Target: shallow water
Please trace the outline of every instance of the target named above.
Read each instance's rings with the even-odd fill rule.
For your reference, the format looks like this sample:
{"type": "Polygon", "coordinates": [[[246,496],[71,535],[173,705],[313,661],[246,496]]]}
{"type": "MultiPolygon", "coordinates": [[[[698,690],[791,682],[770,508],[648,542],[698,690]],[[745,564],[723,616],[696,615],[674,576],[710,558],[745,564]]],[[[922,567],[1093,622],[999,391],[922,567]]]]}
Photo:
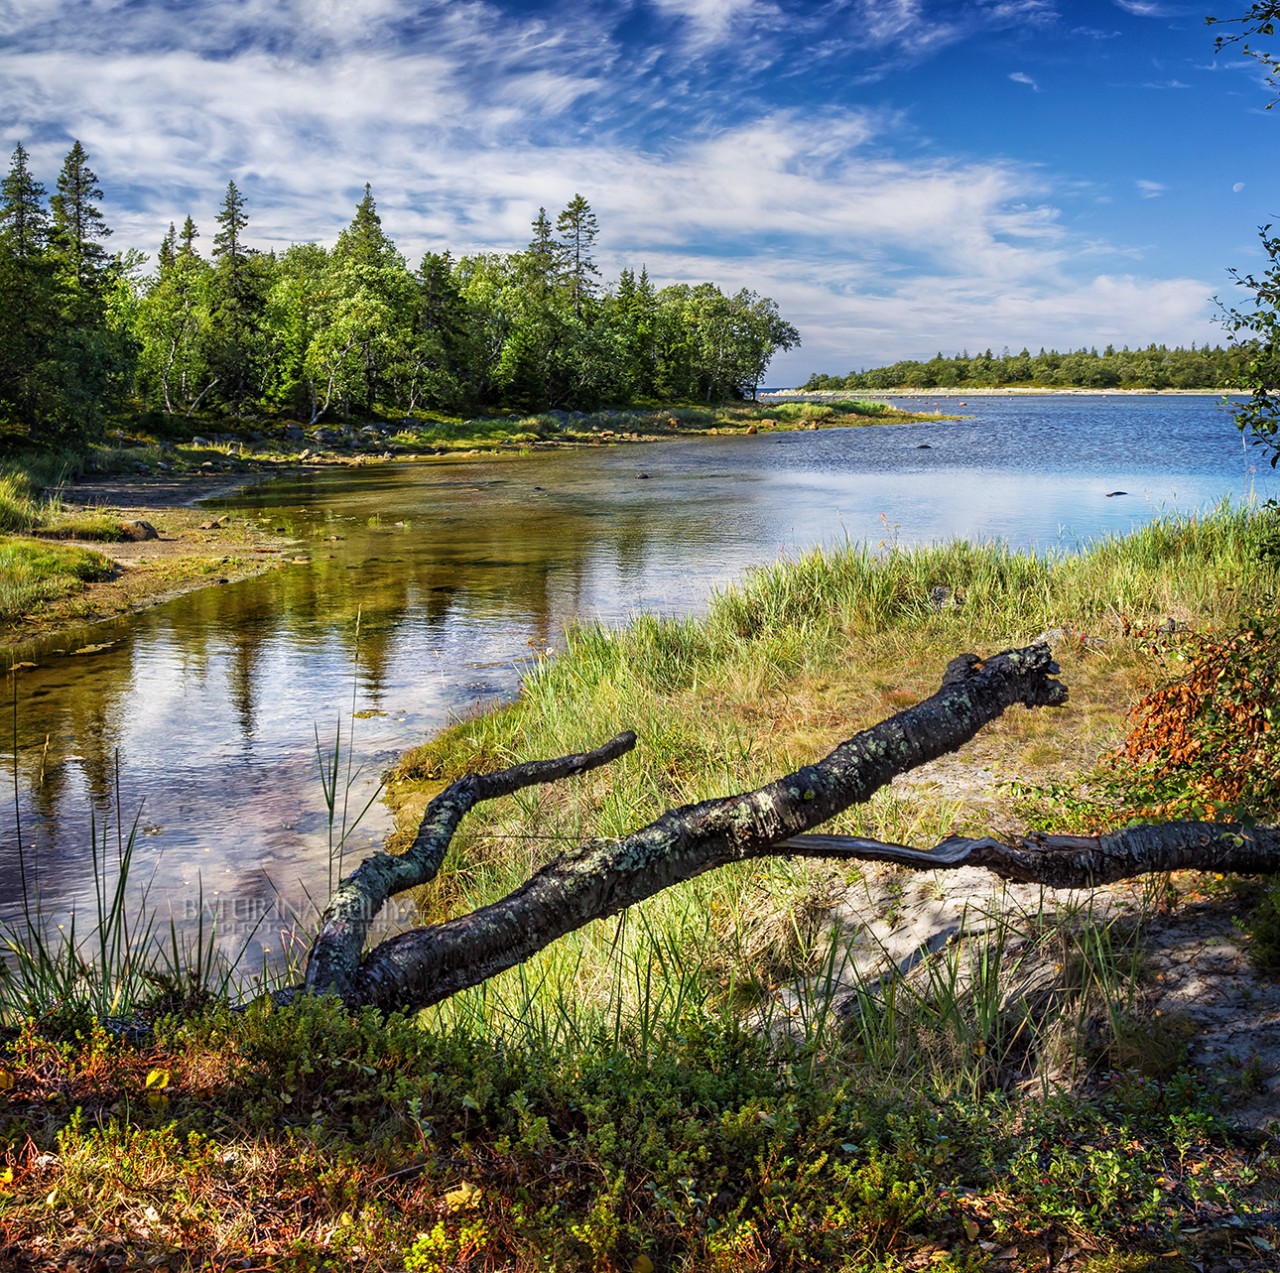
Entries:
{"type": "MultiPolygon", "coordinates": [[[[1068,398],[938,403],[973,417],[959,422],[690,440],[481,462],[404,465],[288,477],[221,505],[289,530],[306,561],[241,584],[205,589],[116,624],[96,626],[23,652],[39,665],[17,675],[15,800],[13,740],[0,745],[0,916],[15,916],[21,900],[19,854],[47,914],[92,906],[91,818],[115,845],[116,811],[139,827],[133,880],[146,883],[165,923],[215,917],[227,943],[275,953],[292,919],[325,895],[333,871],[315,739],[327,750],[341,721],[344,791],[352,817],[376,790],[377,776],[397,755],[474,705],[512,694],[530,657],[561,643],[564,625],[580,618],[618,622],[637,610],[688,613],[744,569],[821,542],[995,538],[1040,550],[1069,549],[1099,534],[1123,532],[1157,514],[1274,493],[1274,474],[1241,441],[1214,398],[1068,398]]],[[[387,813],[376,803],[346,847],[348,866],[386,833],[387,813]]]]}

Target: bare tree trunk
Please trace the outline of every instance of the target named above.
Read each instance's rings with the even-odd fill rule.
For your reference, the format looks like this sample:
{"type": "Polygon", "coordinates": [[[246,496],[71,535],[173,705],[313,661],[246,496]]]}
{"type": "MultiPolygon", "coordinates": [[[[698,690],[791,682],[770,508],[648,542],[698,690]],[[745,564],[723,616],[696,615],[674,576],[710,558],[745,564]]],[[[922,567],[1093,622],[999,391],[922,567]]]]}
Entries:
{"type": "Polygon", "coordinates": [[[725,863],[774,855],[882,861],[923,870],[980,865],[1003,877],[1059,887],[1089,886],[1146,873],[1191,867],[1248,873],[1280,869],[1280,834],[1271,829],[1192,823],[1133,828],[1098,838],[1032,836],[1018,845],[953,838],[928,851],[851,837],[803,834],[842,810],[865,800],[895,776],[957,749],[1011,706],[1057,706],[1068,697],[1047,646],[1006,651],[986,661],[967,654],[951,661],[935,695],[838,745],[827,757],[752,792],[677,808],[621,839],[590,841],[558,856],[508,896],[463,917],[391,937],[361,957],[370,923],[389,897],[435,878],[462,817],[480,801],[588,771],[630,751],[637,740],[627,732],[591,753],[529,763],[486,776],[467,775],[449,786],[429,804],[412,847],[401,857],[380,853],[369,858],[336,889],[311,952],[303,991],[337,994],[352,1006],[369,1004],[386,1011],[424,1008],[519,963],[567,933],[725,863]]]}
{"type": "Polygon", "coordinates": [[[219,384],[219,378],[215,377],[200,393],[187,410],[186,415],[189,419],[199,407],[204,398],[219,384]]]}

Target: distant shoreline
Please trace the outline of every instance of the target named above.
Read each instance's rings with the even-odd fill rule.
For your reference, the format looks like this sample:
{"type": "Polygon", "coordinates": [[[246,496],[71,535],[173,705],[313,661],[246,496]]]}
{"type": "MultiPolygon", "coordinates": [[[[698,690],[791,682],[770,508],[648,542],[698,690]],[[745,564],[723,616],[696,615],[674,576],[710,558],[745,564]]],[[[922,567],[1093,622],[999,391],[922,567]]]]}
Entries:
{"type": "Polygon", "coordinates": [[[838,400],[852,397],[887,398],[965,398],[1017,396],[1079,396],[1102,397],[1151,396],[1184,396],[1249,397],[1248,391],[1215,389],[1085,388],[1074,387],[1040,388],[1020,387],[978,387],[898,388],[887,390],[846,389],[842,390],[807,390],[799,388],[760,391],[758,399],[779,401],[799,398],[817,400],[838,400]]]}

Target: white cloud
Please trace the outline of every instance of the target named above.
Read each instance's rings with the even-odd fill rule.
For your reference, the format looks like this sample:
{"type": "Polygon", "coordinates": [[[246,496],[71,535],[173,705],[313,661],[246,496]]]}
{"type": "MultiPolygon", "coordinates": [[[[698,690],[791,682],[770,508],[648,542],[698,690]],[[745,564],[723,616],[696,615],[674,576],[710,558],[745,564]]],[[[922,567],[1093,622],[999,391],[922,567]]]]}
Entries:
{"type": "Polygon", "coordinates": [[[940,351],[947,355],[965,349],[1040,347],[1075,348],[1092,346],[1203,343],[1221,339],[1214,326],[1209,284],[1188,278],[1158,280],[1132,275],[1102,275],[1070,285],[1051,288],[1028,286],[1001,287],[994,279],[985,290],[945,276],[921,276],[872,296],[859,286],[833,287],[828,276],[806,273],[796,261],[770,281],[767,290],[806,337],[802,349],[780,357],[768,375],[771,383],[799,383],[815,370],[837,374],[911,357],[927,358],[940,351]]]}
{"type": "Polygon", "coordinates": [[[685,19],[691,28],[692,43],[699,45],[718,43],[742,30],[744,24],[759,20],[767,15],[771,17],[776,13],[772,6],[763,4],[758,0],[651,0],[654,7],[664,14],[685,19]]]}
{"type": "Polygon", "coordinates": [[[1037,83],[1030,75],[1020,71],[1010,73],[1008,78],[1013,82],[1029,86],[1034,92],[1039,92],[1039,87],[1037,83]]]}
{"type": "Polygon", "coordinates": [[[858,0],[855,22],[858,38],[874,49],[890,49],[910,57],[918,57],[936,50],[961,38],[961,28],[953,21],[943,21],[925,15],[920,0],[858,0]]]}
{"type": "Polygon", "coordinates": [[[1167,5],[1149,0],[1112,0],[1117,7],[1133,16],[1151,18],[1167,18],[1177,16],[1184,11],[1177,7],[1167,5]]]}
{"type": "Polygon", "coordinates": [[[1134,182],[1140,193],[1142,198],[1147,199],[1158,198],[1166,192],[1166,185],[1150,180],[1139,179],[1134,182]]]}
{"type": "MultiPolygon", "coordinates": [[[[240,0],[235,4],[169,0],[0,0],[0,30],[6,30],[0,109],[9,141],[25,141],[38,174],[50,184],[72,137],[82,139],[105,189],[104,212],[116,231],[112,246],[155,250],[169,221],[193,214],[208,249],[225,183],[233,177],[248,199],[251,239],[263,247],[310,239],[331,243],[370,181],[386,228],[412,262],[426,249],[460,252],[522,248],[539,205],[553,212],[581,191],[600,217],[599,262],[607,275],[645,263],[658,283],[704,279],[773,295],[806,343],[779,366],[846,371],[853,361],[978,346],[1204,339],[1200,316],[1211,288],[1193,280],[1142,279],[1117,266],[1127,248],[1072,229],[1060,209],[1080,200],[1078,190],[1031,164],[938,157],[901,114],[842,105],[770,110],[670,63],[669,46],[622,49],[611,36],[620,9],[574,0],[555,24],[476,0],[240,0]],[[648,111],[667,125],[660,141],[636,142],[627,124],[648,111]]],[[[851,0],[826,7],[887,65],[925,55],[989,25],[1047,20],[1053,9],[1038,1],[950,6],[941,21],[916,0],[851,0]]],[[[755,0],[647,0],[688,27],[685,46],[693,56],[759,21],[766,33],[778,10],[755,0]]],[[[1161,193],[1160,183],[1140,181],[1144,198],[1161,193]]],[[[743,76],[760,65],[737,54],[743,76]]],[[[1011,80],[1037,87],[1021,70],[1011,80]]]]}

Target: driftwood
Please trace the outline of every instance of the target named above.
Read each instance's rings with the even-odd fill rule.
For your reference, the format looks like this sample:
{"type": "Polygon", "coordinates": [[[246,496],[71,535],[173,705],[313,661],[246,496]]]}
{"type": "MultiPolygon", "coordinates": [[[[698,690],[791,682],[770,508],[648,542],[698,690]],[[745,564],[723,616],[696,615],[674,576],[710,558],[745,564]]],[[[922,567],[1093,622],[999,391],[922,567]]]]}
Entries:
{"type": "Polygon", "coordinates": [[[880,861],[928,871],[977,864],[1004,878],[1060,888],[1096,885],[1147,873],[1194,867],[1213,871],[1253,873],[1280,869],[1280,834],[1269,828],[1197,823],[1137,827],[1098,837],[1031,836],[1016,845],[952,837],[928,851],[847,836],[804,834],[907,771],[959,748],[1011,706],[1058,706],[1068,698],[1048,647],[1039,644],[981,660],[970,654],[951,660],[936,694],[838,745],[826,758],[751,792],[676,808],[621,839],[590,841],[557,856],[509,896],[462,917],[396,935],[364,953],[370,922],[390,897],[435,878],[462,817],[479,802],[588,771],[620,757],[636,745],[635,734],[623,733],[595,751],[458,779],[429,804],[412,847],[400,857],[381,852],[367,859],[334,891],[311,951],[303,991],[336,994],[351,1006],[374,1005],[385,1011],[424,1008],[522,962],[568,932],[621,911],[670,886],[727,863],[773,855],[880,861]]]}

